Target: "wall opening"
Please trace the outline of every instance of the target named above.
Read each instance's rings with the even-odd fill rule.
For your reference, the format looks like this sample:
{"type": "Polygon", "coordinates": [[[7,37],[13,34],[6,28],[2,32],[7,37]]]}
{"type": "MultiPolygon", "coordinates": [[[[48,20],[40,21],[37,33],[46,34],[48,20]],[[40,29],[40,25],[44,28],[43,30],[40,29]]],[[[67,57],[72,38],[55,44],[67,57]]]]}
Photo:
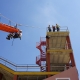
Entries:
{"type": "Polygon", "coordinates": [[[56,80],[70,80],[70,78],[56,78],[56,80]]]}

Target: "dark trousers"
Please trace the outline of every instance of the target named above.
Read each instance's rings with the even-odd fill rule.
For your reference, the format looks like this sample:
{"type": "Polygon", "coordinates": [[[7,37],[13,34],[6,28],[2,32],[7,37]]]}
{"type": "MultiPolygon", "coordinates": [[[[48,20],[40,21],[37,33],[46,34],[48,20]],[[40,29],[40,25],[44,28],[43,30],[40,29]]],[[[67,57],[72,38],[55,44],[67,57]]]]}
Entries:
{"type": "Polygon", "coordinates": [[[53,32],[55,32],[55,28],[53,28],[53,32]]]}
{"type": "Polygon", "coordinates": [[[15,33],[16,34],[12,37],[14,38],[18,38],[19,36],[19,34],[15,33]]]}
{"type": "Polygon", "coordinates": [[[57,31],[59,31],[59,27],[57,27],[57,31]]]}
{"type": "Polygon", "coordinates": [[[51,28],[48,28],[49,32],[51,32],[51,28]]]}

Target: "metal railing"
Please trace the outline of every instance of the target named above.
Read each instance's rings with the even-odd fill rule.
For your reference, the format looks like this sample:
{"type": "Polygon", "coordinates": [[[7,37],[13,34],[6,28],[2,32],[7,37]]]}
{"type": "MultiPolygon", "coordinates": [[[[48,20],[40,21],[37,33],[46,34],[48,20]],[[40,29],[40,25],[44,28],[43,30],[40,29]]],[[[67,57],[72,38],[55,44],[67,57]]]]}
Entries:
{"type": "Polygon", "coordinates": [[[40,42],[36,42],[36,46],[37,48],[40,44],[40,42]]]}
{"type": "Polygon", "coordinates": [[[36,61],[40,60],[42,58],[46,59],[46,54],[42,54],[40,55],[39,55],[36,57],[36,61]]]}
{"type": "Polygon", "coordinates": [[[40,67],[34,64],[15,64],[1,57],[0,58],[0,64],[1,64],[15,71],[40,71],[40,67]]]}
{"type": "Polygon", "coordinates": [[[36,62],[37,61],[41,58],[39,54],[36,58],[36,62]]]}
{"type": "Polygon", "coordinates": [[[46,37],[40,37],[40,43],[42,41],[46,42],[46,37]]]}
{"type": "MultiPolygon", "coordinates": [[[[69,31],[67,26],[60,26],[60,30],[58,31],[69,31]]],[[[47,32],[49,32],[48,27],[46,29],[47,32]]],[[[53,30],[51,26],[50,29],[51,27],[51,32],[53,32],[53,30]]],[[[56,32],[57,32],[56,28],[55,31],[56,32]]]]}
{"type": "MultiPolygon", "coordinates": [[[[43,42],[47,43],[46,42],[46,38],[45,37],[41,37],[40,40],[40,42],[37,42],[36,43],[36,47],[40,45],[42,41],[43,42]]],[[[45,44],[45,46],[46,46],[46,45],[45,44]]]]}
{"type": "MultiPolygon", "coordinates": [[[[40,67],[45,67],[46,68],[48,66],[38,66],[34,64],[25,64],[21,65],[23,64],[17,64],[19,65],[14,64],[9,61],[4,59],[1,57],[0,58],[0,64],[2,64],[7,67],[15,71],[27,71],[25,72],[29,71],[27,72],[34,71],[40,72],[40,67]]],[[[65,69],[65,67],[65,66],[51,66],[51,69],[56,68],[59,69],[57,68],[61,68],[65,69]]],[[[71,66],[67,66],[66,67],[70,67],[71,66]]],[[[52,71],[53,70],[51,70],[51,71],[52,71]]]]}

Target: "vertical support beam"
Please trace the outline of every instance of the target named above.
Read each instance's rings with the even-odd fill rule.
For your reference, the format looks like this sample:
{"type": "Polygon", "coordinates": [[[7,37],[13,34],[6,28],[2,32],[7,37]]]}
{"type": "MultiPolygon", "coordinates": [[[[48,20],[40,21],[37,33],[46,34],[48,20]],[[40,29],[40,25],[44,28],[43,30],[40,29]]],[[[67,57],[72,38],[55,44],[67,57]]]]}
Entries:
{"type": "Polygon", "coordinates": [[[14,75],[13,80],[18,80],[18,76],[16,75],[14,75]]]}
{"type": "MultiPolygon", "coordinates": [[[[70,58],[72,65],[72,67],[75,66],[75,62],[74,58],[73,53],[70,53],[70,58]]],[[[68,46],[68,49],[72,49],[70,39],[68,35],[66,38],[68,46]]]]}
{"type": "MultiPolygon", "coordinates": [[[[47,53],[47,71],[50,72],[50,53],[47,53]]],[[[50,75],[47,76],[50,77],[50,75]]]]}
{"type": "Polygon", "coordinates": [[[49,36],[46,36],[46,48],[49,49],[49,36]]]}
{"type": "Polygon", "coordinates": [[[66,37],[68,49],[72,49],[70,40],[69,36],[66,37]]]}
{"type": "Polygon", "coordinates": [[[70,57],[72,65],[72,67],[76,66],[75,63],[74,57],[72,52],[71,54],[70,52],[70,57]]]}
{"type": "Polygon", "coordinates": [[[0,73],[0,80],[2,80],[3,75],[4,74],[0,73]]]}
{"type": "MultiPolygon", "coordinates": [[[[49,38],[46,38],[46,61],[47,67],[46,69],[49,73],[50,71],[50,53],[47,53],[47,49],[49,49],[49,38]]],[[[50,75],[47,76],[50,77],[50,75]]]]}
{"type": "Polygon", "coordinates": [[[67,63],[66,66],[67,66],[66,69],[69,69],[69,63],[67,63]]]}

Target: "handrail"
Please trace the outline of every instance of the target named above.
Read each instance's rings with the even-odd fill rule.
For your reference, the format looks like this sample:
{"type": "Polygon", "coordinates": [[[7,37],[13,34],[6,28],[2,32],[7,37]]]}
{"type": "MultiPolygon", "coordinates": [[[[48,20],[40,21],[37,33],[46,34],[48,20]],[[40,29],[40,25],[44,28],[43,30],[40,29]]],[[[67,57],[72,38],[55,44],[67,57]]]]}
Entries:
{"type": "Polygon", "coordinates": [[[40,37],[40,42],[46,42],[46,37],[40,37]]]}
{"type": "MultiPolygon", "coordinates": [[[[37,66],[33,64],[25,64],[25,65],[20,65],[19,63],[18,65],[14,64],[10,62],[8,60],[6,60],[0,57],[0,64],[3,64],[5,66],[15,71],[30,71],[31,70],[31,71],[40,71],[40,67],[45,67],[46,68],[47,66],[37,66]],[[1,61],[3,61],[2,63],[1,61]],[[14,69],[12,67],[14,67],[14,69]],[[10,66],[9,66],[10,65],[10,66]],[[11,66],[12,66],[12,67],[11,66]],[[30,70],[29,70],[30,69],[30,70]],[[32,70],[31,69],[32,69],[32,70]]],[[[60,67],[63,67],[64,68],[65,66],[51,66],[51,68],[56,67],[60,68],[60,67]]],[[[70,66],[66,66],[66,67],[70,67],[70,66]]]]}
{"type": "Polygon", "coordinates": [[[46,58],[46,54],[40,54],[42,55],[38,55],[36,58],[36,62],[37,61],[42,58],[46,58]]]}
{"type": "MultiPolygon", "coordinates": [[[[60,31],[69,31],[67,26],[60,26],[60,31]]],[[[48,30],[48,26],[46,30],[48,33],[49,31],[48,30]]],[[[52,27],[50,27],[51,29],[51,33],[52,31],[52,27]]],[[[56,30],[55,31],[56,33],[56,30]]]]}
{"type": "Polygon", "coordinates": [[[36,46],[37,48],[40,44],[40,42],[36,42],[36,46]]]}
{"type": "Polygon", "coordinates": [[[18,67],[16,65],[2,58],[0,58],[0,60],[2,60],[16,67],[18,67]]]}

